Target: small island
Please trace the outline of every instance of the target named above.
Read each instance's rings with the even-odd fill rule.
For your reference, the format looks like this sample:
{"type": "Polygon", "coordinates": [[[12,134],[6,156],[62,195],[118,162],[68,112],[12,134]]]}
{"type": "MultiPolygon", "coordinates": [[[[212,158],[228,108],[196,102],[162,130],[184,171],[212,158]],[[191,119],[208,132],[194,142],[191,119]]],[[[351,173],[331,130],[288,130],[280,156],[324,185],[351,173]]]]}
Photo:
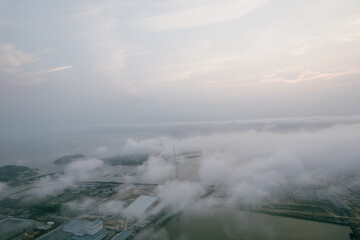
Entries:
{"type": "Polygon", "coordinates": [[[63,165],[68,164],[75,161],[85,158],[87,156],[85,156],[81,154],[75,154],[71,155],[66,155],[54,161],[53,163],[57,165],[63,165]]]}

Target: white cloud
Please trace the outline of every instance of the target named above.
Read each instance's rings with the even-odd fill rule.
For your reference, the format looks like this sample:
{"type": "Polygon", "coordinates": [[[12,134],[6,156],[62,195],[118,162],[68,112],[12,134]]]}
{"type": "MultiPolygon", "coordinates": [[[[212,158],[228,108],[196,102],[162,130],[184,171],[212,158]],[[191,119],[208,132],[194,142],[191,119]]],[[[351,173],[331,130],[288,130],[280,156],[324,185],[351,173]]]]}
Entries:
{"type": "MultiPolygon", "coordinates": [[[[345,175],[359,175],[360,165],[359,161],[360,151],[356,144],[360,141],[360,128],[359,119],[347,123],[339,121],[339,125],[328,122],[319,122],[315,119],[289,123],[295,125],[291,129],[278,127],[276,121],[270,126],[264,124],[264,129],[236,131],[206,135],[198,135],[176,140],[176,147],[184,152],[201,151],[203,155],[197,160],[182,160],[180,165],[185,165],[193,161],[197,161],[198,167],[194,174],[198,176],[192,176],[193,182],[189,182],[183,178],[179,178],[184,181],[167,181],[164,186],[159,188],[159,196],[173,205],[174,208],[182,209],[198,201],[199,197],[207,186],[214,186],[222,192],[228,204],[257,204],[277,192],[281,192],[283,187],[317,185],[327,181],[336,181],[345,175]]],[[[172,163],[161,159],[168,157],[168,150],[165,146],[159,156],[153,160],[159,164],[148,163],[142,166],[143,170],[138,173],[143,177],[150,176],[154,179],[158,176],[164,176],[161,180],[174,176],[174,167],[167,167],[172,163]]],[[[159,145],[168,146],[175,139],[158,138],[159,145]]],[[[179,171],[182,177],[189,174],[179,171]]],[[[186,171],[187,167],[182,167],[181,171],[186,171]]]]}
{"type": "Polygon", "coordinates": [[[291,54],[296,56],[300,56],[305,54],[305,52],[311,47],[308,45],[306,45],[299,48],[296,48],[291,51],[291,54]]]}
{"type": "Polygon", "coordinates": [[[106,146],[102,146],[98,147],[95,151],[95,154],[102,156],[108,153],[109,152],[109,148],[106,146]]]}
{"type": "Polygon", "coordinates": [[[96,200],[91,198],[84,198],[86,199],[75,200],[68,202],[66,202],[63,206],[63,211],[69,211],[72,213],[81,213],[95,206],[96,202],[96,200]]]}
{"type": "Polygon", "coordinates": [[[0,43],[0,81],[3,81],[13,85],[30,85],[38,83],[44,80],[41,76],[41,74],[46,73],[50,73],[64,70],[72,68],[72,66],[62,66],[50,69],[45,71],[38,69],[32,71],[28,70],[30,65],[40,60],[39,58],[31,54],[26,53],[16,48],[12,45],[7,43],[0,43]]]}
{"type": "Polygon", "coordinates": [[[4,183],[0,182],[0,196],[4,193],[5,193],[8,187],[6,183],[4,183]]]}
{"type": "Polygon", "coordinates": [[[161,14],[142,19],[141,24],[146,28],[155,31],[170,30],[203,26],[234,20],[239,18],[251,12],[260,7],[268,1],[266,0],[228,0],[230,1],[213,0],[197,5],[193,2],[191,2],[191,6],[184,4],[183,1],[176,3],[182,7],[186,9],[161,14]]]}
{"type": "Polygon", "coordinates": [[[294,49],[292,52],[293,55],[301,55],[307,50],[314,47],[319,48],[323,46],[332,42],[338,42],[344,44],[354,42],[360,40],[360,19],[357,18],[357,16],[347,17],[346,20],[342,18],[331,21],[324,23],[322,31],[319,33],[319,29],[317,28],[311,33],[305,37],[304,42],[306,45],[297,49],[294,49]],[[295,54],[299,52],[301,54],[295,54]]]}
{"type": "Polygon", "coordinates": [[[138,87],[134,82],[130,81],[124,77],[124,68],[127,66],[128,52],[123,43],[124,40],[123,31],[120,30],[123,23],[120,19],[122,9],[126,6],[133,3],[126,1],[114,1],[104,1],[93,3],[87,3],[75,10],[75,13],[70,16],[76,20],[74,26],[74,34],[81,42],[87,53],[90,57],[83,63],[91,68],[91,72],[97,74],[101,80],[101,85],[108,84],[113,88],[124,94],[131,95],[138,95],[139,91],[138,87]]]}
{"type": "Polygon", "coordinates": [[[47,196],[60,194],[62,192],[66,189],[76,186],[76,181],[84,181],[94,179],[99,176],[102,172],[104,164],[102,160],[96,159],[86,159],[70,163],[66,166],[64,170],[64,174],[54,177],[48,176],[41,178],[36,182],[34,187],[31,191],[31,195],[37,198],[42,198],[47,196]]]}
{"type": "Polygon", "coordinates": [[[332,33],[331,33],[333,42],[334,41],[343,42],[349,42],[360,41],[360,19],[356,19],[356,20],[351,21],[343,24],[337,28],[338,30],[332,33]]]}
{"type": "Polygon", "coordinates": [[[81,20],[86,21],[90,19],[88,18],[95,17],[102,17],[107,10],[116,8],[124,6],[129,4],[129,2],[122,0],[121,1],[115,0],[107,0],[109,1],[104,1],[100,3],[92,3],[94,4],[89,3],[84,5],[78,9],[77,9],[76,13],[75,13],[71,15],[81,20]]]}
{"type": "Polygon", "coordinates": [[[12,45],[7,43],[0,43],[0,81],[8,82],[14,84],[30,84],[35,83],[41,81],[38,75],[39,72],[34,72],[28,71],[23,68],[25,65],[33,63],[39,60],[38,58],[30,54],[28,54],[16,48],[12,45]]]}
{"type": "Polygon", "coordinates": [[[157,188],[159,198],[171,207],[172,210],[176,212],[185,210],[193,205],[201,196],[205,192],[202,186],[198,182],[180,181],[175,180],[173,181],[169,181],[162,185],[157,188]]]}
{"type": "Polygon", "coordinates": [[[122,75],[122,70],[126,64],[127,55],[126,51],[122,45],[120,40],[120,36],[117,28],[119,23],[119,21],[116,10],[117,9],[125,4],[124,2],[110,1],[91,4],[86,4],[77,10],[77,12],[71,16],[76,18],[78,22],[77,28],[79,32],[78,36],[84,41],[84,45],[92,55],[91,60],[92,67],[100,73],[111,78],[118,78],[113,82],[117,82],[119,81],[118,77],[122,75]]]}
{"type": "Polygon", "coordinates": [[[43,198],[45,197],[59,194],[65,190],[74,186],[74,178],[69,176],[60,176],[57,178],[53,178],[49,176],[41,178],[39,181],[37,181],[34,187],[31,191],[31,195],[37,198],[43,198]]]}
{"type": "Polygon", "coordinates": [[[157,139],[149,139],[138,141],[133,140],[135,139],[128,139],[125,145],[122,150],[122,153],[126,155],[143,154],[152,154],[160,152],[162,146],[157,139]]]}
{"type": "Polygon", "coordinates": [[[185,80],[204,75],[227,70],[230,68],[232,63],[240,59],[243,59],[247,56],[226,56],[228,57],[207,58],[194,61],[188,61],[183,63],[169,64],[161,66],[155,69],[153,81],[158,82],[169,82],[185,80]]]}
{"type": "Polygon", "coordinates": [[[76,180],[86,180],[91,179],[96,177],[96,176],[103,167],[105,163],[101,160],[97,159],[87,159],[85,160],[81,160],[73,162],[72,162],[66,166],[65,171],[65,175],[75,177],[76,180]]]}
{"type": "Polygon", "coordinates": [[[360,41],[360,30],[358,31],[354,31],[342,34],[335,37],[332,39],[335,41],[343,42],[347,42],[360,41]]]}
{"type": "Polygon", "coordinates": [[[1,56],[0,61],[2,66],[7,67],[14,67],[12,66],[18,67],[24,65],[24,64],[34,62],[39,60],[39,59],[32,55],[23,52],[23,51],[16,49],[13,45],[5,43],[1,43],[0,46],[0,53],[1,51],[0,58],[1,56]]]}
{"type": "Polygon", "coordinates": [[[360,73],[360,69],[330,69],[326,71],[316,71],[308,69],[300,68],[296,68],[298,69],[293,69],[282,71],[280,71],[274,74],[272,74],[266,77],[266,79],[262,81],[264,83],[275,82],[296,83],[304,81],[305,81],[322,80],[320,79],[328,80],[343,76],[355,74],[359,74],[360,73]]]}
{"type": "Polygon", "coordinates": [[[74,66],[68,66],[70,65],[66,66],[62,66],[50,69],[47,71],[49,73],[59,71],[66,70],[71,68],[74,66]]]}
{"type": "Polygon", "coordinates": [[[169,179],[173,179],[175,175],[175,165],[173,161],[170,161],[163,158],[159,156],[152,156],[151,158],[142,165],[138,167],[138,172],[140,176],[140,180],[143,182],[152,183],[162,183],[169,179]]]}
{"type": "Polygon", "coordinates": [[[111,215],[112,216],[121,214],[125,208],[125,204],[123,201],[113,200],[108,200],[110,201],[103,202],[103,203],[99,205],[99,209],[100,213],[109,216],[107,215],[111,215]]]}

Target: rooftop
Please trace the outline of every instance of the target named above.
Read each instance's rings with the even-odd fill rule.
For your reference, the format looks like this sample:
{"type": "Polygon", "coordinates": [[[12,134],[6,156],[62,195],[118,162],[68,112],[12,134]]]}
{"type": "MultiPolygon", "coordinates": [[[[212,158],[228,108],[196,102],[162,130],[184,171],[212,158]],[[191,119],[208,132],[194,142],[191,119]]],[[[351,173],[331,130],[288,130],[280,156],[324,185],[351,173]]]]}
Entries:
{"type": "Polygon", "coordinates": [[[159,203],[151,210],[150,215],[156,215],[158,214],[162,211],[167,207],[167,204],[164,202],[162,201],[159,203]]]}
{"type": "Polygon", "coordinates": [[[93,228],[103,223],[102,222],[101,220],[95,220],[95,221],[87,223],[86,227],[89,228],[93,228]]]}
{"type": "Polygon", "coordinates": [[[96,233],[97,234],[91,235],[87,234],[83,236],[77,236],[75,235],[70,238],[72,240],[99,240],[103,238],[107,235],[107,231],[104,229],[103,229],[96,233]]]}
{"type": "Polygon", "coordinates": [[[113,240],[124,240],[130,237],[132,234],[130,231],[123,231],[113,240]]]}
{"type": "Polygon", "coordinates": [[[134,216],[140,216],[144,215],[149,208],[157,201],[158,201],[158,198],[154,196],[147,196],[141,195],[143,196],[140,196],[124,210],[125,215],[134,216]]]}
{"type": "Polygon", "coordinates": [[[86,234],[94,234],[101,229],[102,229],[102,226],[100,227],[97,226],[102,225],[102,221],[98,220],[91,222],[77,219],[77,220],[74,221],[67,224],[63,227],[63,231],[68,232],[70,232],[80,236],[82,236],[86,234]]]}

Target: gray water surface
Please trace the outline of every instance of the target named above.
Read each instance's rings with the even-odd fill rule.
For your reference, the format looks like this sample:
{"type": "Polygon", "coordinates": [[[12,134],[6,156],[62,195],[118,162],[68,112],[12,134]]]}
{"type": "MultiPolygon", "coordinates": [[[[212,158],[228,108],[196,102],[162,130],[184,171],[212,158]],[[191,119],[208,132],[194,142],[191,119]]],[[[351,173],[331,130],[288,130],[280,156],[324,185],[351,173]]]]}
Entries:
{"type": "Polygon", "coordinates": [[[187,240],[216,240],[220,239],[225,240],[232,239],[257,240],[261,239],[272,240],[304,240],[308,239],[321,240],[349,240],[350,227],[311,221],[289,218],[256,213],[246,212],[228,209],[211,209],[206,213],[201,213],[201,215],[183,216],[177,221],[172,221],[158,231],[153,233],[145,232],[145,234],[135,239],[156,239],[187,240]]]}

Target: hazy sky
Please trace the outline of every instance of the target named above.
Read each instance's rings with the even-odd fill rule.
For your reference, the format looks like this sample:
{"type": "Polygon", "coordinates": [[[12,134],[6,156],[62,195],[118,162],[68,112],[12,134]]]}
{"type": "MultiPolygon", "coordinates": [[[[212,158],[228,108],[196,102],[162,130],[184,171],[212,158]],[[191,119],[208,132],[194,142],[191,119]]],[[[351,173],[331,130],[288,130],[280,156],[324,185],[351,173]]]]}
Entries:
{"type": "Polygon", "coordinates": [[[278,0],[159,0],[53,1],[1,0],[0,8],[0,127],[26,126],[130,123],[243,119],[273,117],[300,117],[318,115],[351,115],[360,113],[360,0],[304,0],[300,1],[278,0]]]}

